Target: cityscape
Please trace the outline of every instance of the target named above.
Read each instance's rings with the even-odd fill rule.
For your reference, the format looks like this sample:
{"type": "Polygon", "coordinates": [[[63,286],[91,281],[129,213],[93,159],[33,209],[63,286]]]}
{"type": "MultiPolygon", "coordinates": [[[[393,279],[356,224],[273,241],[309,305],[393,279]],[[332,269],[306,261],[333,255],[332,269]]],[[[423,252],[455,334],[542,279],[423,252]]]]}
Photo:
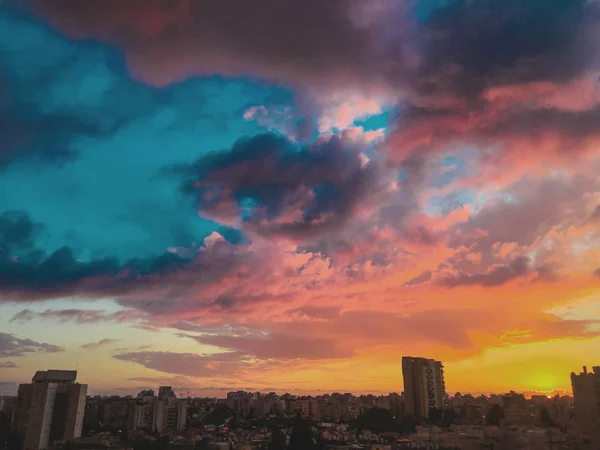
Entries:
{"type": "Polygon", "coordinates": [[[16,397],[0,397],[1,431],[0,449],[5,450],[40,450],[53,449],[76,450],[140,450],[291,450],[332,449],[401,450],[408,449],[471,450],[595,450],[600,448],[600,366],[594,366],[590,372],[585,366],[581,373],[571,373],[573,396],[523,395],[512,391],[503,395],[477,396],[446,392],[442,362],[420,357],[402,357],[403,392],[379,396],[333,393],[315,396],[238,391],[227,393],[226,398],[195,398],[176,393],[171,386],[160,386],[157,391],[144,389],[135,396],[88,396],[88,385],[77,383],[77,370],[54,370],[36,371],[30,383],[20,384],[16,397]]]}

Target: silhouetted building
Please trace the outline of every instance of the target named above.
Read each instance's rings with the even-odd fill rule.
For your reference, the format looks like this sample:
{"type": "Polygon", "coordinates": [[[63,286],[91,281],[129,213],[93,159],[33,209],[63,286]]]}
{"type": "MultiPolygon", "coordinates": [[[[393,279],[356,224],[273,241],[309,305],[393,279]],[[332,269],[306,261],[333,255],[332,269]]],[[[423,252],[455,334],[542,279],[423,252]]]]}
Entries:
{"type": "Polygon", "coordinates": [[[600,366],[593,366],[593,372],[588,372],[587,367],[583,366],[583,372],[579,374],[571,373],[571,380],[574,399],[574,408],[576,419],[583,431],[589,434],[596,445],[600,445],[600,366]]]}
{"type": "Polygon", "coordinates": [[[427,417],[431,408],[443,409],[444,405],[445,389],[443,366],[441,362],[431,359],[412,357],[402,357],[402,367],[404,383],[404,402],[405,414],[413,416],[417,421],[427,417]]]}
{"type": "Polygon", "coordinates": [[[20,384],[18,392],[17,405],[15,409],[14,420],[14,425],[23,442],[23,450],[36,450],[48,448],[54,441],[65,440],[70,440],[81,436],[87,391],[87,385],[75,383],[77,372],[61,370],[36,371],[31,384],[20,384]]]}

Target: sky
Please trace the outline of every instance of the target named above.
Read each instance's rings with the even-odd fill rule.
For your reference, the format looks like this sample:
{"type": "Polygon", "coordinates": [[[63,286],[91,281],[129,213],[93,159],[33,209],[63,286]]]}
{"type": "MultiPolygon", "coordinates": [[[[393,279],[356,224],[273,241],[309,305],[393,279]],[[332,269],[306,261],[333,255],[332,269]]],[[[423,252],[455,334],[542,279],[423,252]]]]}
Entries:
{"type": "Polygon", "coordinates": [[[166,0],[0,0],[0,394],[12,394],[39,369],[74,369],[92,393],[128,393],[164,384],[198,395],[221,396],[238,389],[300,393],[402,391],[401,356],[421,356],[444,361],[447,392],[570,391],[570,372],[600,363],[600,3],[596,0],[418,0],[260,2],[166,0]]]}

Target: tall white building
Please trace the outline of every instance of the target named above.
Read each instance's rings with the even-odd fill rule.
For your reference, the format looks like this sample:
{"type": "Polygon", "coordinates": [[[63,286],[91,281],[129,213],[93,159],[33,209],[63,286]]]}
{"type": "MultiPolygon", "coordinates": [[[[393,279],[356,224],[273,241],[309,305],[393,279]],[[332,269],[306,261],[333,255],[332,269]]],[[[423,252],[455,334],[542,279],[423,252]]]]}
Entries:
{"type": "Polygon", "coordinates": [[[419,421],[428,417],[431,408],[444,409],[445,388],[443,366],[441,362],[431,359],[411,357],[402,357],[402,367],[404,382],[404,391],[405,413],[412,416],[419,421]]]}
{"type": "Polygon", "coordinates": [[[54,441],[69,440],[80,437],[83,424],[83,417],[86,403],[87,385],[75,383],[77,372],[61,370],[37,371],[30,384],[20,384],[14,418],[16,428],[23,441],[23,450],[34,450],[47,449],[54,441]]]}

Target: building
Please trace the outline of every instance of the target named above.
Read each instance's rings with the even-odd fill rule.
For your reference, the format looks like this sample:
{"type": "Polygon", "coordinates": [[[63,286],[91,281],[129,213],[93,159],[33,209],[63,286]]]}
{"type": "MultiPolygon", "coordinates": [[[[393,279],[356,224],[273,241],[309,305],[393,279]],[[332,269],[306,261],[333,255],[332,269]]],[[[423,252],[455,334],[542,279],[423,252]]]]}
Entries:
{"type": "Polygon", "coordinates": [[[303,398],[294,400],[290,402],[290,412],[295,413],[299,413],[302,417],[311,418],[317,420],[321,420],[321,412],[317,400],[313,398],[309,397],[310,398],[303,398]]]}
{"type": "Polygon", "coordinates": [[[244,414],[248,414],[253,406],[254,403],[257,399],[257,394],[249,392],[241,391],[235,392],[228,392],[227,397],[226,404],[228,408],[235,410],[244,414]]]}
{"type": "Polygon", "coordinates": [[[187,416],[187,405],[186,400],[178,399],[175,397],[169,397],[158,401],[157,400],[155,419],[155,432],[162,433],[168,431],[183,431],[185,428],[187,416]]]}
{"type": "Polygon", "coordinates": [[[444,407],[445,389],[443,366],[441,362],[431,359],[412,357],[402,357],[402,367],[404,383],[404,406],[406,415],[410,415],[418,421],[428,417],[430,409],[435,408],[441,409],[444,407]]]}
{"type": "Polygon", "coordinates": [[[141,391],[137,396],[133,404],[131,417],[129,426],[130,430],[136,430],[140,429],[152,432],[164,433],[170,431],[179,432],[185,429],[187,418],[187,399],[178,399],[170,386],[161,386],[159,389],[158,399],[154,394],[154,390],[149,390],[141,391]]]}
{"type": "Polygon", "coordinates": [[[77,372],[64,370],[37,371],[30,384],[21,384],[18,391],[17,402],[14,415],[14,426],[21,439],[24,450],[32,450],[47,449],[54,441],[71,440],[80,437],[83,423],[83,419],[86,401],[87,385],[75,383],[77,372]]]}
{"type": "Polygon", "coordinates": [[[155,420],[156,398],[153,390],[146,390],[140,392],[137,396],[133,404],[131,417],[129,425],[130,430],[136,430],[140,429],[152,432],[155,426],[155,420]]]}
{"type": "Polygon", "coordinates": [[[175,394],[172,388],[172,386],[160,386],[159,388],[158,395],[158,399],[160,400],[165,399],[171,397],[175,397],[175,394]]]}
{"type": "Polygon", "coordinates": [[[590,373],[584,365],[583,370],[580,374],[571,373],[571,379],[574,401],[574,410],[576,420],[583,431],[588,434],[597,447],[593,448],[600,448],[600,366],[594,366],[590,373]]]}
{"type": "Polygon", "coordinates": [[[588,372],[587,367],[583,366],[583,372],[579,374],[571,373],[571,380],[574,399],[574,406],[576,417],[579,419],[588,420],[600,418],[600,366],[593,367],[593,372],[588,372]]]}
{"type": "Polygon", "coordinates": [[[532,425],[535,421],[534,410],[529,408],[527,400],[522,394],[518,394],[513,391],[502,396],[502,406],[504,417],[504,423],[508,425],[513,424],[522,424],[532,425]]]}
{"type": "Polygon", "coordinates": [[[16,407],[17,401],[17,397],[13,396],[4,396],[0,397],[0,412],[2,412],[6,414],[11,418],[16,407]]]}

